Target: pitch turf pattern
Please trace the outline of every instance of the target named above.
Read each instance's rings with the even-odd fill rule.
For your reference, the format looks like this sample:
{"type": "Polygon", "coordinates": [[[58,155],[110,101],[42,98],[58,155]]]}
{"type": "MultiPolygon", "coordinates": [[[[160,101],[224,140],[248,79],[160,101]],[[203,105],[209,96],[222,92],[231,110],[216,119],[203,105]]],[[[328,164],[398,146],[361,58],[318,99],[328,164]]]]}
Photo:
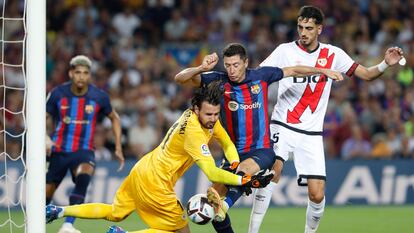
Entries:
{"type": "MultiPolygon", "coordinates": [[[[414,226],[413,216],[414,210],[414,206],[392,206],[387,207],[327,207],[327,208],[320,227],[318,233],[399,233],[409,233],[413,232],[414,226]]],[[[272,208],[269,209],[262,226],[261,233],[292,233],[303,232],[305,214],[306,208],[272,208]]],[[[235,232],[240,233],[246,233],[248,228],[248,222],[250,214],[250,209],[244,208],[237,208],[229,210],[235,232]]],[[[104,233],[113,223],[102,220],[81,220],[77,219],[75,226],[83,232],[104,233]]],[[[137,230],[147,228],[137,216],[134,214],[127,219],[117,224],[127,230],[137,230]]],[[[209,233],[214,232],[211,224],[200,226],[190,223],[190,226],[193,233],[209,233]]],[[[64,220],[59,220],[47,225],[47,233],[56,233],[64,220]]],[[[22,222],[23,218],[21,214],[14,212],[13,217],[15,221],[22,222]]],[[[0,212],[0,222],[4,222],[8,217],[7,212],[0,212]]],[[[0,228],[0,233],[10,233],[9,226],[0,228]]],[[[22,233],[25,231],[12,228],[14,233],[22,233]]]]}

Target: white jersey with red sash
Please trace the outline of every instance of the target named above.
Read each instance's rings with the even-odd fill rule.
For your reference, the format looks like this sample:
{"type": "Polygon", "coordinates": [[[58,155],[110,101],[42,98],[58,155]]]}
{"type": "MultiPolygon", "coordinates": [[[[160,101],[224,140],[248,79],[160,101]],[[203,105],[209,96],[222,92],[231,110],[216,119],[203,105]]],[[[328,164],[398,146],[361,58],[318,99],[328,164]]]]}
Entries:
{"type": "MultiPolygon", "coordinates": [[[[297,77],[285,78],[279,81],[277,105],[276,103],[272,116],[272,122],[276,123],[294,130],[296,129],[301,132],[313,134],[321,134],[323,127],[323,123],[328,103],[332,80],[322,75],[315,75],[302,78],[297,77]]],[[[274,66],[282,68],[290,66],[301,65],[332,69],[351,76],[358,65],[354,60],[341,49],[335,46],[328,44],[319,43],[318,47],[313,51],[308,52],[301,47],[297,41],[292,42],[279,45],[266,60],[264,60],[259,66],[274,66]]]]}

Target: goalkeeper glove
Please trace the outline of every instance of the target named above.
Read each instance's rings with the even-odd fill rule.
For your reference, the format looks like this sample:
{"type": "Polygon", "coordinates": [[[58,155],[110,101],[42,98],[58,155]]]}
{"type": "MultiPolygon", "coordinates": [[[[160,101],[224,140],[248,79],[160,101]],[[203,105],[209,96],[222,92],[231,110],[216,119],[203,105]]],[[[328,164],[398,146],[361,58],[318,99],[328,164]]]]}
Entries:
{"type": "Polygon", "coordinates": [[[267,186],[271,181],[274,176],[274,173],[272,172],[266,174],[266,171],[264,170],[255,175],[251,176],[247,175],[244,175],[242,179],[242,186],[248,187],[251,188],[262,188],[267,186]]]}
{"type": "Polygon", "coordinates": [[[240,163],[241,162],[236,161],[234,162],[233,162],[229,165],[224,165],[223,163],[222,168],[223,169],[230,172],[235,174],[238,167],[240,163]]]}

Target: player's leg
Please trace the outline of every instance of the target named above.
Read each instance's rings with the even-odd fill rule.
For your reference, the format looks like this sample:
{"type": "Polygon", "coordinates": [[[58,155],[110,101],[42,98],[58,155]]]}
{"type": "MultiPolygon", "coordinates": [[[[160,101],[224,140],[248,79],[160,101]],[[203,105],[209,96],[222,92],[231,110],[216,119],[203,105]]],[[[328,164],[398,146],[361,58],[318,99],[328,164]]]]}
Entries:
{"type": "MultiPolygon", "coordinates": [[[[67,153],[52,153],[46,176],[46,204],[50,204],[54,193],[66,174],[67,171],[70,167],[71,160],[67,153]]],[[[71,223],[63,225],[59,232],[60,233],[80,233],[80,231],[76,230],[71,223]]],[[[57,210],[60,210],[55,208],[56,212],[49,212],[49,214],[54,213],[58,214],[57,210]]],[[[48,218],[47,213],[46,214],[46,218],[48,218]]],[[[45,210],[48,211],[48,209],[45,210]]]]}
{"type": "Polygon", "coordinates": [[[131,191],[130,180],[130,176],[128,176],[123,182],[117,191],[113,201],[112,205],[100,203],[92,203],[77,205],[61,207],[50,205],[46,206],[46,222],[49,223],[56,219],[69,216],[74,217],[89,219],[105,219],[111,221],[117,222],[123,220],[132,213],[135,209],[135,201],[131,191]]]}
{"type": "MultiPolygon", "coordinates": [[[[266,169],[265,168],[261,168],[257,161],[252,158],[248,158],[243,160],[240,164],[237,169],[236,174],[243,176],[244,175],[252,175],[258,172],[262,169],[266,169]]],[[[228,206],[228,208],[231,208],[235,203],[243,194],[245,190],[245,188],[241,186],[229,186],[228,189],[226,196],[224,200],[225,202],[228,206]]]]}
{"type": "Polygon", "coordinates": [[[325,162],[322,136],[318,135],[306,135],[302,137],[300,146],[298,146],[294,152],[295,156],[295,161],[294,159],[295,166],[298,176],[298,184],[302,186],[308,186],[308,198],[309,198],[307,207],[306,216],[305,233],[311,233],[316,232],[324,212],[325,204],[325,198],[324,193],[326,176],[325,167],[325,162]]]}
{"type": "Polygon", "coordinates": [[[278,157],[273,167],[273,171],[275,172],[275,176],[270,184],[265,187],[260,189],[255,189],[254,194],[254,200],[252,208],[249,226],[249,233],[258,233],[263,220],[269,206],[271,200],[274,187],[278,182],[280,178],[283,169],[284,161],[279,157],[278,157]]]}
{"type": "Polygon", "coordinates": [[[306,214],[306,218],[305,233],[311,233],[316,232],[324,212],[325,202],[325,197],[324,193],[325,181],[320,179],[308,179],[308,197],[309,197],[306,214]]]}
{"type": "Polygon", "coordinates": [[[58,185],[55,183],[46,183],[46,203],[47,205],[50,204],[54,194],[56,190],[58,185]]]}
{"type": "Polygon", "coordinates": [[[163,195],[154,193],[152,197],[147,196],[143,198],[138,198],[135,200],[140,202],[138,205],[136,201],[137,209],[136,211],[145,224],[151,229],[156,229],[162,232],[180,232],[187,233],[189,232],[187,216],[182,205],[178,200],[175,194],[169,194],[163,195]]]}
{"type": "MultiPolygon", "coordinates": [[[[258,172],[258,171],[271,168],[275,161],[274,153],[272,149],[261,149],[253,152],[240,155],[242,161],[237,169],[236,174],[243,175],[247,174],[252,175],[258,172]]],[[[222,209],[216,217],[212,223],[217,233],[229,233],[233,232],[231,225],[230,219],[228,214],[226,214],[227,210],[233,206],[238,199],[242,196],[245,191],[245,188],[240,186],[229,186],[227,194],[222,204],[222,209]]]]}
{"type": "Polygon", "coordinates": [[[64,157],[64,153],[52,153],[50,157],[48,168],[46,175],[46,204],[50,204],[51,201],[56,190],[66,174],[66,173],[69,168],[69,161],[64,157]]]}
{"type": "MultiPolygon", "coordinates": [[[[78,205],[84,203],[85,198],[87,190],[93,174],[95,166],[94,155],[94,151],[79,151],[68,154],[72,157],[70,166],[71,168],[72,178],[75,184],[75,186],[71,193],[69,197],[69,205],[78,205]]],[[[63,228],[73,228],[74,220],[75,222],[75,217],[67,217],[62,227],[63,228]]]]}
{"type": "Polygon", "coordinates": [[[249,228],[249,233],[258,233],[263,220],[269,206],[271,200],[274,187],[279,180],[283,169],[284,161],[287,161],[289,158],[289,152],[293,151],[296,142],[294,132],[276,124],[271,124],[270,127],[271,137],[273,144],[273,150],[276,156],[276,160],[273,166],[273,169],[275,173],[273,180],[269,185],[264,188],[260,189],[256,189],[254,193],[253,205],[250,219],[249,228]]]}
{"type": "Polygon", "coordinates": [[[64,217],[73,217],[87,219],[106,219],[106,216],[109,216],[112,211],[112,205],[100,203],[87,203],[89,204],[84,204],[68,206],[63,206],[47,205],[46,210],[46,219],[47,223],[49,223],[56,219],[64,217]]]}
{"type": "MultiPolygon", "coordinates": [[[[182,233],[190,233],[190,231],[188,225],[186,227],[177,231],[167,231],[155,229],[148,229],[137,231],[128,231],[128,233],[177,233],[175,232],[182,233]]],[[[120,227],[116,226],[115,226],[111,226],[107,233],[125,233],[127,232],[120,227]]]]}
{"type": "Polygon", "coordinates": [[[174,232],[181,231],[185,232],[188,222],[187,215],[182,204],[179,200],[173,189],[165,189],[163,182],[156,178],[152,179],[146,172],[147,167],[143,168],[141,166],[146,166],[145,163],[139,163],[144,160],[140,160],[130,173],[130,195],[134,198],[134,202],[136,211],[145,224],[151,229],[161,230],[165,232],[174,232]]]}

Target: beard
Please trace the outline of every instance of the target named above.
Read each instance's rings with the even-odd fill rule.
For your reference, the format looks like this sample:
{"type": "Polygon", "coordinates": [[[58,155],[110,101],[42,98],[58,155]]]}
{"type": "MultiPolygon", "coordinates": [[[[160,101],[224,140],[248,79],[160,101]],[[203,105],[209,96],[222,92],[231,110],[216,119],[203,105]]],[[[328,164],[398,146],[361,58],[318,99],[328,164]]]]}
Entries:
{"type": "Polygon", "coordinates": [[[215,123],[216,122],[206,122],[203,126],[205,127],[203,128],[212,129],[214,127],[215,123]]]}

